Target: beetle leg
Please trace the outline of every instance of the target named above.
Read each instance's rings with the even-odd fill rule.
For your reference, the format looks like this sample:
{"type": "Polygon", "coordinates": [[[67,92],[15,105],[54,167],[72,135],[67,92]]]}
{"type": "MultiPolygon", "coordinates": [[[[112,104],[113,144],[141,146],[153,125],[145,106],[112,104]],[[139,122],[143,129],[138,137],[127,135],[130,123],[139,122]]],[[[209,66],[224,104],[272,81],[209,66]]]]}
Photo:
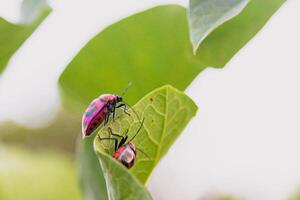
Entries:
{"type": "Polygon", "coordinates": [[[130,116],[130,113],[127,112],[127,105],[123,103],[123,104],[118,105],[116,108],[120,108],[123,107],[124,113],[130,116]]]}
{"type": "Polygon", "coordinates": [[[129,137],[128,136],[129,129],[126,129],[125,134],[124,133],[125,137],[129,137]]]}
{"type": "Polygon", "coordinates": [[[110,116],[111,113],[106,114],[108,115],[107,120],[107,124],[109,122],[110,116]]]}
{"type": "Polygon", "coordinates": [[[101,138],[99,134],[98,137],[100,140],[114,140],[115,144],[115,151],[117,151],[118,144],[118,140],[116,138],[106,137],[108,138],[104,137],[106,138],[101,138]]]}
{"type": "Polygon", "coordinates": [[[110,134],[111,135],[115,136],[122,139],[125,138],[121,135],[113,133],[111,128],[109,127],[108,126],[108,131],[110,134]]]}
{"type": "Polygon", "coordinates": [[[108,117],[106,113],[105,115],[104,123],[104,127],[106,125],[108,120],[107,117],[108,117]]]}
{"type": "Polygon", "coordinates": [[[129,129],[127,129],[124,135],[118,145],[118,148],[126,143],[127,139],[128,139],[128,135],[129,129]]]}
{"type": "Polygon", "coordinates": [[[117,134],[112,133],[110,134],[119,138],[124,139],[124,136],[117,134]]]}
{"type": "Polygon", "coordinates": [[[112,112],[113,114],[113,122],[115,119],[115,108],[116,108],[115,106],[112,112]]]}
{"type": "Polygon", "coordinates": [[[117,148],[122,147],[120,146],[124,145],[128,138],[128,135],[129,129],[127,129],[124,135],[124,136],[117,134],[113,133],[111,128],[109,126],[108,131],[109,133],[111,133],[109,134],[122,139],[120,141],[117,148]]]}
{"type": "Polygon", "coordinates": [[[108,123],[110,115],[110,112],[109,112],[105,114],[104,126],[108,123]]]}

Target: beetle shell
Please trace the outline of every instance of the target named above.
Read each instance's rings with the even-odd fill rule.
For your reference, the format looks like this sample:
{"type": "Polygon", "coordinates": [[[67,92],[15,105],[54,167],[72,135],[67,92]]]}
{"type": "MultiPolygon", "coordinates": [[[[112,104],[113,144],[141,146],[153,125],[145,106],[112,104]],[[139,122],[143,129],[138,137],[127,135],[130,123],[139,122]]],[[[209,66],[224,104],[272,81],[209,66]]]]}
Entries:
{"type": "Polygon", "coordinates": [[[99,96],[99,99],[106,104],[107,103],[109,103],[116,102],[117,98],[117,96],[112,94],[103,94],[99,96]]]}
{"type": "Polygon", "coordinates": [[[96,99],[92,101],[92,102],[88,107],[83,116],[82,121],[82,131],[83,137],[89,136],[104,120],[105,118],[105,116],[108,110],[104,103],[99,99],[96,99]]]}
{"type": "Polygon", "coordinates": [[[133,143],[129,142],[124,145],[118,148],[116,152],[113,155],[113,157],[119,161],[129,169],[130,168],[134,165],[135,160],[136,156],[136,149],[133,143]]]}
{"type": "Polygon", "coordinates": [[[86,110],[82,118],[82,132],[83,138],[92,134],[92,132],[100,126],[105,119],[105,117],[110,111],[108,110],[108,106],[111,105],[115,104],[117,99],[117,96],[112,94],[103,94],[98,98],[93,100],[86,110]]]}

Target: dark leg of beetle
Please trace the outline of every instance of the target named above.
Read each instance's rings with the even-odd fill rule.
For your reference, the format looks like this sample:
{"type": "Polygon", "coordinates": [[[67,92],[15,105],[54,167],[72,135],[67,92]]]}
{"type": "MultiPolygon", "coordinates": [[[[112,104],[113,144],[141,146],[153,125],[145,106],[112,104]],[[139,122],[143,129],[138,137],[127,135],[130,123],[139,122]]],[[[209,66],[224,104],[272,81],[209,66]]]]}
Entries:
{"type": "Polygon", "coordinates": [[[129,129],[126,129],[125,134],[124,133],[125,137],[129,137],[128,136],[129,129]]]}
{"type": "Polygon", "coordinates": [[[104,127],[107,123],[108,119],[108,114],[106,112],[104,119],[104,127]]]}
{"type": "Polygon", "coordinates": [[[128,138],[128,135],[129,129],[127,129],[124,135],[124,136],[117,134],[113,133],[111,128],[109,126],[108,131],[110,134],[111,135],[115,136],[116,137],[121,138],[121,139],[118,145],[118,148],[125,144],[128,138]]]}
{"type": "Polygon", "coordinates": [[[131,115],[127,112],[127,108],[126,103],[125,105],[124,103],[119,105],[115,108],[119,108],[123,107],[124,113],[130,116],[131,115]]]}
{"type": "Polygon", "coordinates": [[[114,140],[115,142],[115,152],[117,150],[118,146],[118,140],[115,138],[101,138],[98,134],[98,138],[101,140],[114,140]]]}
{"type": "Polygon", "coordinates": [[[115,109],[116,111],[115,107],[116,108],[115,106],[112,112],[113,114],[113,122],[115,118],[115,109]]]}
{"type": "Polygon", "coordinates": [[[110,116],[110,112],[106,113],[105,116],[104,125],[106,125],[108,123],[110,116]]]}
{"type": "Polygon", "coordinates": [[[121,135],[113,133],[111,128],[109,126],[108,130],[111,136],[112,135],[122,139],[125,138],[121,135]]]}
{"type": "Polygon", "coordinates": [[[123,139],[125,138],[121,135],[112,133],[110,134],[119,138],[123,139]]]}
{"type": "Polygon", "coordinates": [[[125,144],[128,138],[128,133],[129,129],[127,129],[124,135],[118,145],[118,148],[125,144]]]}

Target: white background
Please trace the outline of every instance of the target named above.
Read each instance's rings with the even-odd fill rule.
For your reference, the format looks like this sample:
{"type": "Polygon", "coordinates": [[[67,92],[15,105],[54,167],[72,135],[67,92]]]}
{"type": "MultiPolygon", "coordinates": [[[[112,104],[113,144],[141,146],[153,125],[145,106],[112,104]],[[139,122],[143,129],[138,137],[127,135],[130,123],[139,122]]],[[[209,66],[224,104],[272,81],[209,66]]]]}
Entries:
{"type": "MultiPolygon", "coordinates": [[[[220,70],[209,68],[199,75],[185,92],[192,97],[199,107],[199,112],[186,129],[166,156],[159,164],[152,175],[147,185],[155,199],[175,200],[203,198],[207,196],[232,194],[245,199],[266,200],[287,199],[300,185],[300,162],[298,157],[300,150],[300,77],[300,30],[299,26],[300,12],[300,1],[288,0],[258,35],[229,62],[225,68],[220,70]]],[[[133,13],[162,3],[177,2],[185,6],[188,2],[184,0],[155,1],[143,0],[101,1],[91,0],[89,1],[72,1],[52,2],[53,11],[50,15],[11,59],[7,68],[0,78],[0,120],[10,119],[27,126],[38,127],[52,120],[60,107],[57,80],[64,67],[88,40],[109,24],[133,13]],[[40,103],[47,99],[48,104],[40,103]],[[36,100],[31,96],[40,97],[36,100]],[[33,118],[35,123],[31,123],[33,118]]],[[[18,0],[0,0],[0,14],[12,21],[18,21],[18,0]]]]}

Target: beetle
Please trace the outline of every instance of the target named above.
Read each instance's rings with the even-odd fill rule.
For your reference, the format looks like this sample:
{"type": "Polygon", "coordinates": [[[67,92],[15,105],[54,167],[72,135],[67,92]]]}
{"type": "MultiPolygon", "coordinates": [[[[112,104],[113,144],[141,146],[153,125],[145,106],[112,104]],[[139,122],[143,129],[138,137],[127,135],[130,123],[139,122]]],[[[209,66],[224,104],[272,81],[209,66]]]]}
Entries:
{"type": "Polygon", "coordinates": [[[129,169],[134,165],[137,154],[137,150],[144,154],[145,156],[149,158],[149,156],[144,152],[140,149],[135,146],[132,141],[138,134],[140,131],[143,125],[144,121],[144,118],[139,128],[133,137],[128,141],[128,132],[129,130],[127,129],[124,135],[124,136],[113,133],[111,128],[109,126],[108,128],[108,132],[113,136],[117,137],[121,140],[119,142],[117,138],[110,137],[102,138],[98,134],[99,139],[102,140],[113,140],[115,143],[113,157],[114,158],[120,162],[126,167],[129,169]]]}
{"type": "Polygon", "coordinates": [[[116,108],[123,108],[125,113],[129,115],[129,113],[125,111],[127,110],[127,106],[130,107],[127,103],[123,101],[123,96],[127,90],[129,86],[129,84],[125,89],[122,95],[107,94],[103,94],[99,96],[99,97],[93,100],[87,108],[82,118],[82,134],[83,138],[90,136],[104,121],[104,126],[108,123],[110,116],[112,116],[113,120],[115,117],[116,108]]]}

